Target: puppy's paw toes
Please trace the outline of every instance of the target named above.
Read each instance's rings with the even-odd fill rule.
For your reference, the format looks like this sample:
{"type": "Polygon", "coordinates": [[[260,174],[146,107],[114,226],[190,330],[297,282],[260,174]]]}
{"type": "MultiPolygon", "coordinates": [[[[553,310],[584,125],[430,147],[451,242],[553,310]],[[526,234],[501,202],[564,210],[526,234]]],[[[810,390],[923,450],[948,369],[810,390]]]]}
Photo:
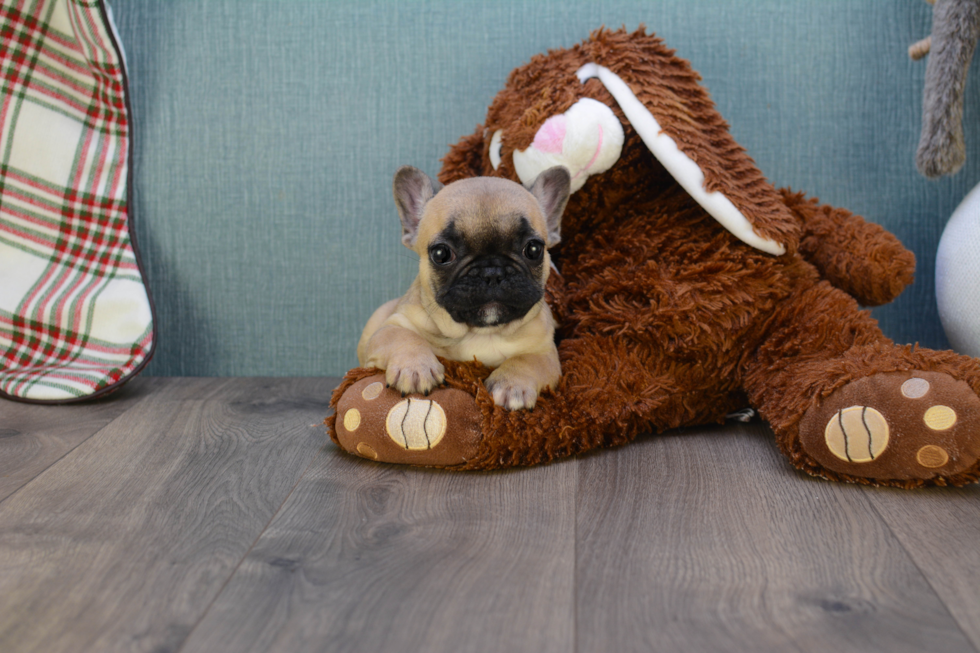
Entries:
{"type": "Polygon", "coordinates": [[[510,410],[531,409],[535,406],[538,394],[536,387],[533,383],[516,380],[510,380],[502,376],[495,379],[492,373],[486,382],[487,388],[494,400],[495,404],[510,410]]]}
{"type": "Polygon", "coordinates": [[[980,454],[980,400],[967,384],[943,373],[916,371],[907,373],[883,373],[853,381],[835,392],[805,414],[800,423],[800,443],[804,451],[827,469],[838,473],[880,481],[927,482],[956,482],[955,476],[976,467],[980,454]]]}
{"type": "Polygon", "coordinates": [[[444,366],[433,356],[426,358],[404,362],[392,362],[386,371],[385,377],[387,386],[394,389],[404,395],[420,393],[426,396],[444,382],[444,366]]]}
{"type": "Polygon", "coordinates": [[[375,461],[430,466],[453,466],[463,464],[476,455],[481,437],[481,413],[472,396],[458,389],[438,388],[428,397],[401,397],[399,392],[385,387],[381,374],[356,382],[345,392],[336,405],[337,416],[334,428],[338,443],[347,452],[375,461]]]}

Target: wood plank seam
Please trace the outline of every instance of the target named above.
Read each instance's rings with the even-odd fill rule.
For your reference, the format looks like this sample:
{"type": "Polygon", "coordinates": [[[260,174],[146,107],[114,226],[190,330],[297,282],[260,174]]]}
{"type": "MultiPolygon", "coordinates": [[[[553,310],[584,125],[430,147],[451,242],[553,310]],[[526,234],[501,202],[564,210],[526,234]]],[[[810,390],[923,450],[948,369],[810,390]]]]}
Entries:
{"type": "MultiPolygon", "coordinates": [[[[195,631],[206,618],[214,605],[222,595],[229,584],[238,572],[241,566],[250,554],[279,514],[315,461],[329,445],[324,445],[318,453],[312,457],[289,491],[245,552],[227,576],[219,589],[212,598],[195,623],[188,631],[185,637],[174,652],[180,653],[195,631]]],[[[318,423],[310,426],[319,427],[318,423]]]]}
{"type": "Polygon", "coordinates": [[[145,397],[137,401],[127,409],[113,418],[101,427],[83,438],[62,453],[58,458],[51,461],[47,466],[40,470],[33,476],[22,484],[16,489],[4,497],[0,498],[0,509],[10,499],[35,482],[42,476],[51,470],[80,446],[102,432],[107,428],[138,406],[153,398],[153,394],[151,393],[145,397]]]}
{"type": "Polygon", "coordinates": [[[932,575],[922,568],[913,552],[909,550],[904,541],[895,531],[890,521],[878,508],[870,496],[864,494],[863,498],[877,517],[884,525],[893,538],[905,553],[909,560],[935,595],[953,622],[978,653],[980,653],[980,643],[974,639],[969,628],[964,625],[947,603],[942,593],[933,582],[932,575]]]}

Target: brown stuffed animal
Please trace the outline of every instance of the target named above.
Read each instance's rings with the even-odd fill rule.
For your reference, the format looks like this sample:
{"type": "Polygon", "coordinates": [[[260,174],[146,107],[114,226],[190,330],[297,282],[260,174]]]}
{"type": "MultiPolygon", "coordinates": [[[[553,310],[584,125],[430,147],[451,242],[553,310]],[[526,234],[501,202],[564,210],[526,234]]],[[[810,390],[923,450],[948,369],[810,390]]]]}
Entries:
{"type": "Polygon", "coordinates": [[[352,369],[334,395],[335,414],[326,420],[333,438],[344,450],[381,461],[473,469],[535,464],[601,447],[625,444],[645,432],[723,421],[728,413],[751,405],[772,425],[779,446],[797,468],[830,479],[908,487],[970,483],[980,478],[980,361],[956,354],[893,344],[860,306],[890,302],[911,280],[915,260],[890,233],[844,210],[825,206],[794,192],[774,189],[732,137],[692,67],[642,28],[636,32],[599,30],[578,46],[541,55],[514,71],[491,105],[484,125],[455,145],[444,159],[441,182],[486,174],[528,183],[543,168],[560,163],[572,170],[574,191],[563,217],[561,243],[552,251],[560,272],[549,279],[549,300],[560,325],[558,346],[564,375],[556,391],[544,393],[532,411],[508,411],[494,405],[482,382],[490,371],[477,363],[446,362],[446,386],[427,397],[405,397],[385,388],[377,369],[352,369]]]}

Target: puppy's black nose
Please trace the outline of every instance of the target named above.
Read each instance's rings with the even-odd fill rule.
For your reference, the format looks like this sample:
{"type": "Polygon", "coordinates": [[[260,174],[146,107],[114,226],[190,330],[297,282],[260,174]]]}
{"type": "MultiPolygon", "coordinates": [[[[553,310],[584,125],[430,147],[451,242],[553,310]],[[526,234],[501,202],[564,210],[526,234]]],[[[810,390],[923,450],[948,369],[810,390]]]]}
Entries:
{"type": "Polygon", "coordinates": [[[482,270],[481,276],[485,283],[489,285],[498,285],[502,282],[504,275],[504,271],[502,267],[494,266],[492,267],[487,267],[482,270]]]}
{"type": "Polygon", "coordinates": [[[486,285],[490,286],[501,285],[505,276],[505,264],[503,260],[497,257],[494,257],[481,264],[472,268],[470,274],[483,281],[486,285]]]}

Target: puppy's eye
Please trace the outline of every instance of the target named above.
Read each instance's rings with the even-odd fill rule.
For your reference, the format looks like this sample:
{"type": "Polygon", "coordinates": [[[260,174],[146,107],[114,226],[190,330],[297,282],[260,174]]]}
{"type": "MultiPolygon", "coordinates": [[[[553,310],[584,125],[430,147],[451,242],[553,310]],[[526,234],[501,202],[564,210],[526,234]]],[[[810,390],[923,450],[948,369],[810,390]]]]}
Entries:
{"type": "Polygon", "coordinates": [[[455,260],[455,254],[449,247],[443,244],[438,244],[430,247],[429,252],[430,260],[437,265],[446,265],[455,260]]]}
{"type": "Polygon", "coordinates": [[[526,245],[523,251],[524,256],[529,260],[536,261],[541,258],[545,250],[544,243],[538,240],[531,240],[526,245]]]}

